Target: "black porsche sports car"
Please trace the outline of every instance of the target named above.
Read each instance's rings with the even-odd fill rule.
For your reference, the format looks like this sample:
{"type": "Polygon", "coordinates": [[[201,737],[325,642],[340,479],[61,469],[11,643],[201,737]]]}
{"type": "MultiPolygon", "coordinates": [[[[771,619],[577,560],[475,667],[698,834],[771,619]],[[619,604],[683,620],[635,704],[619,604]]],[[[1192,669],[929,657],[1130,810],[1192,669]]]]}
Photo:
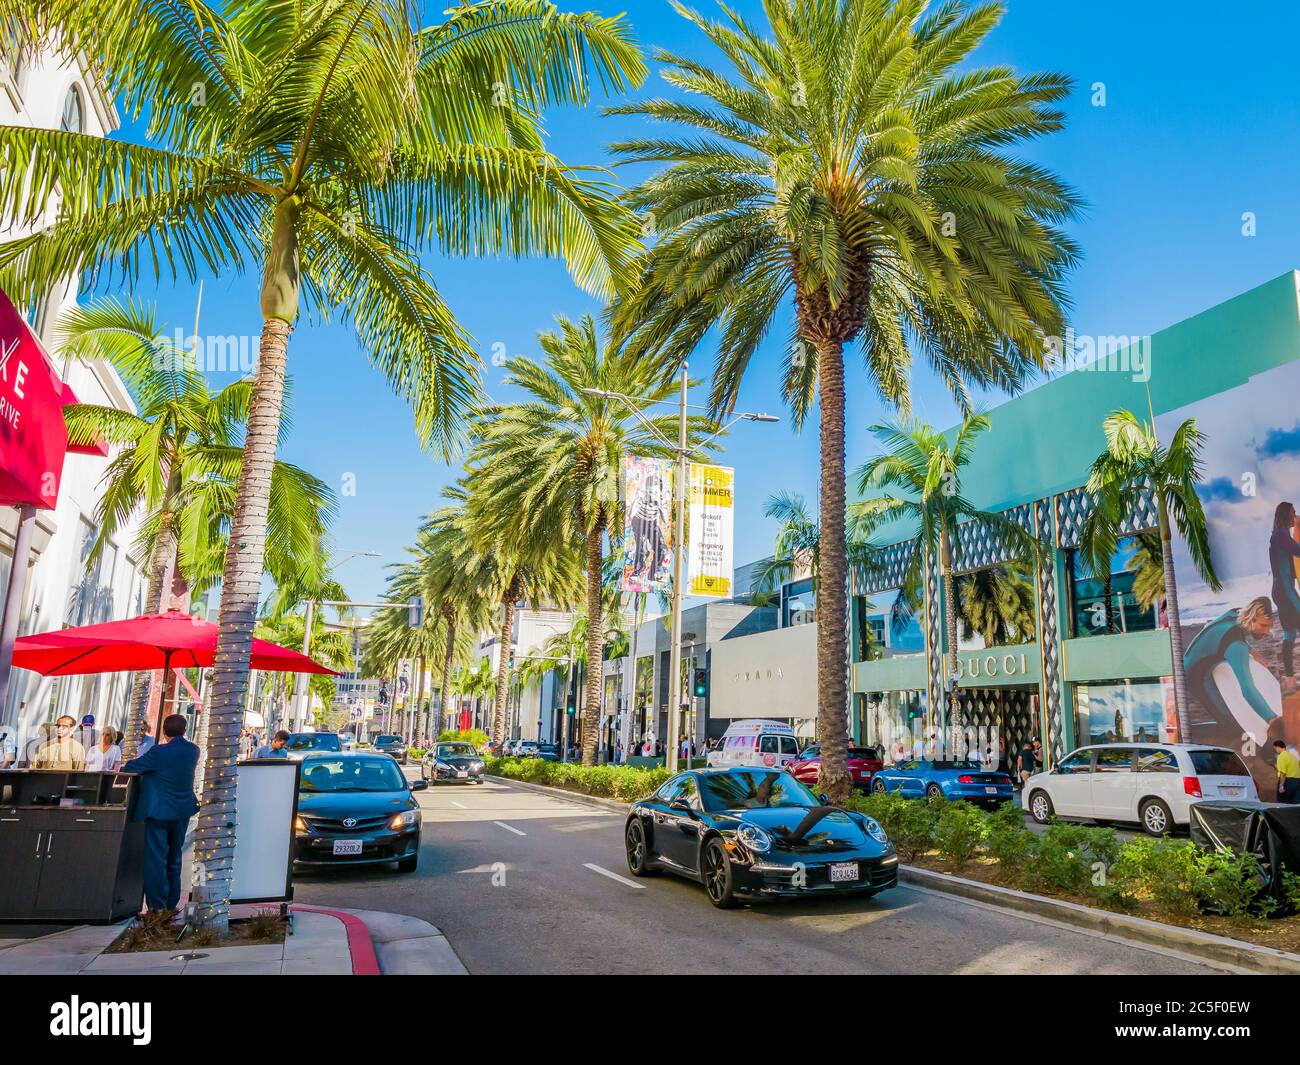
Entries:
{"type": "Polygon", "coordinates": [[[848,892],[871,895],[897,885],[898,858],[881,824],[863,814],[831,807],[786,771],[752,767],[684,771],[667,781],[652,795],[633,804],[625,825],[626,863],[633,876],[644,877],[666,870],[702,883],[713,906],[729,909],[742,897],[793,896],[848,892]]]}

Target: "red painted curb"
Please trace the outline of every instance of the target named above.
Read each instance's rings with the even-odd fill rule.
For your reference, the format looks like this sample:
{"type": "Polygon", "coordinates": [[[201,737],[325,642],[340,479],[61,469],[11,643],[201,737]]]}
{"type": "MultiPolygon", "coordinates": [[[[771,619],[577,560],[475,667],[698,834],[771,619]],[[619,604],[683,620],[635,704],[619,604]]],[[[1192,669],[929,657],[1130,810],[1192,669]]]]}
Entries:
{"type": "Polygon", "coordinates": [[[340,911],[304,905],[291,904],[291,910],[329,915],[341,921],[345,927],[353,971],[353,975],[382,975],[367,926],[358,916],[340,911]]]}

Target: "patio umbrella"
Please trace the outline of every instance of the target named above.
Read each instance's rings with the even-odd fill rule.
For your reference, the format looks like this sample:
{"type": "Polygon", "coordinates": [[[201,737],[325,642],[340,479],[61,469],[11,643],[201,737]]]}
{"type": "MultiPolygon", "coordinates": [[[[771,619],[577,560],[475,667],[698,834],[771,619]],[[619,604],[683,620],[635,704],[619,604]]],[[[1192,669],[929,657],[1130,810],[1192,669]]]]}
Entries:
{"type": "MultiPolygon", "coordinates": [[[[50,677],[126,671],[202,667],[214,665],[219,628],[216,624],[178,611],[34,634],[17,639],[12,664],[50,677]]],[[[252,639],[249,667],[260,670],[309,674],[340,675],[333,670],[300,653],[267,641],[252,639]]]]}

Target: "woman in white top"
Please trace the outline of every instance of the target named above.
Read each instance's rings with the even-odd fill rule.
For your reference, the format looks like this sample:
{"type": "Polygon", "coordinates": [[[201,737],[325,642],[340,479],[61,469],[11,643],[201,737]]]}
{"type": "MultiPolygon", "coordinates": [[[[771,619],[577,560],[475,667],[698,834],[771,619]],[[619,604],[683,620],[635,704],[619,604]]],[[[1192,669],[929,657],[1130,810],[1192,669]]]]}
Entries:
{"type": "Polygon", "coordinates": [[[100,743],[89,749],[86,754],[86,771],[116,772],[120,770],[123,762],[122,755],[114,729],[106,727],[101,731],[100,743]]]}

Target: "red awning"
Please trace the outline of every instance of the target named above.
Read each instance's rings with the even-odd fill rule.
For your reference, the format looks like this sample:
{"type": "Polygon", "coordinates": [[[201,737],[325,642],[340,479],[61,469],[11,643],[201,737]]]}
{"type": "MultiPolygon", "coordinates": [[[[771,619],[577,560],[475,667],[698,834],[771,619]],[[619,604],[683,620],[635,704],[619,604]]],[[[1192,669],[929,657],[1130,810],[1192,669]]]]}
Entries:
{"type": "MultiPolygon", "coordinates": [[[[49,676],[78,675],[109,672],[213,666],[219,627],[206,620],[176,611],[60,630],[20,637],[15,643],[13,665],[49,676]]],[[[298,652],[267,641],[252,639],[250,668],[270,671],[336,675],[340,674],[298,652]]]]}
{"type": "Polygon", "coordinates": [[[42,509],[55,508],[67,444],[67,435],[62,412],[63,387],[36,337],[6,296],[0,292],[0,505],[30,504],[42,509]]]}
{"type": "MultiPolygon", "coordinates": [[[[102,457],[109,457],[109,446],[106,440],[101,437],[92,442],[80,444],[69,442],[67,446],[67,453],[94,455],[102,457]]],[[[76,394],[69,384],[65,382],[62,386],[62,405],[66,406],[80,402],[76,394]]]]}

